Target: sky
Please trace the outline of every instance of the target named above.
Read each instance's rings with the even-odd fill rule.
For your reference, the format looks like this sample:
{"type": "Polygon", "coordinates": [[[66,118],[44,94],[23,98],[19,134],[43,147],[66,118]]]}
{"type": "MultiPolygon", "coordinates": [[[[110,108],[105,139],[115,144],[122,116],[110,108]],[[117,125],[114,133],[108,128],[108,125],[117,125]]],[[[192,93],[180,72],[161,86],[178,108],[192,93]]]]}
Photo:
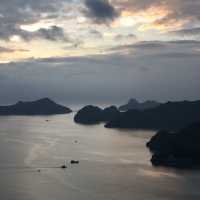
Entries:
{"type": "Polygon", "coordinates": [[[123,103],[132,97],[141,100],[150,100],[166,101],[193,100],[200,99],[200,11],[200,0],[194,0],[0,0],[0,83],[1,87],[0,96],[0,104],[9,104],[21,100],[32,100],[44,97],[48,97],[65,104],[102,103],[109,103],[118,104],[123,103]]]}

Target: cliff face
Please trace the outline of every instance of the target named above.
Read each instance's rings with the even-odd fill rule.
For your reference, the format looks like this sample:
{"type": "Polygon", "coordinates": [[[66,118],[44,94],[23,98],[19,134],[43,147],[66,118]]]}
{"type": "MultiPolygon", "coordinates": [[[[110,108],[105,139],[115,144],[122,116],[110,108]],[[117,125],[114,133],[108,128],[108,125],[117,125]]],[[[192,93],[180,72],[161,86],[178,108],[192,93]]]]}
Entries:
{"type": "Polygon", "coordinates": [[[39,100],[28,102],[23,102],[21,101],[13,105],[7,106],[0,106],[0,115],[45,115],[58,114],[62,114],[71,113],[72,111],[72,110],[66,107],[62,106],[47,98],[44,98],[39,100]]]}

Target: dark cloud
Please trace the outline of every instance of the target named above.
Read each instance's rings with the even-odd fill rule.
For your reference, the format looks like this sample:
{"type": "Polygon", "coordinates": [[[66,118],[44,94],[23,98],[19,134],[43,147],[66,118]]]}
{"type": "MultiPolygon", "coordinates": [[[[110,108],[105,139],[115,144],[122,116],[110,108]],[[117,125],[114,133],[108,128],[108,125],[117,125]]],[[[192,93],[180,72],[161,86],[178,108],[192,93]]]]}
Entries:
{"type": "Polygon", "coordinates": [[[64,32],[63,28],[61,27],[56,26],[52,26],[48,28],[40,28],[40,29],[36,31],[31,33],[30,32],[23,38],[26,39],[40,38],[52,41],[70,41],[70,40],[66,35],[64,32]]]}
{"type": "MultiPolygon", "coordinates": [[[[56,100],[71,103],[87,103],[100,101],[105,102],[122,102],[131,97],[142,99],[173,100],[186,99],[199,99],[200,77],[199,71],[200,55],[199,56],[200,42],[197,40],[190,40],[161,41],[148,41],[138,42],[134,44],[118,46],[109,50],[107,55],[100,55],[83,57],[36,59],[30,59],[23,62],[0,64],[0,83],[1,87],[0,104],[14,102],[20,99],[34,99],[48,96],[56,100]]],[[[123,9],[135,12],[147,9],[153,6],[165,5],[170,12],[167,16],[155,23],[166,24],[172,22],[175,24],[176,22],[183,21],[188,29],[179,30],[176,34],[182,36],[187,36],[198,35],[199,30],[198,26],[200,19],[200,0],[194,0],[114,0],[110,1],[104,0],[84,0],[86,8],[85,14],[96,23],[108,23],[115,19],[123,9]]],[[[40,38],[52,41],[66,41],[70,40],[61,27],[55,26],[47,28],[42,28],[34,32],[30,32],[20,29],[21,25],[34,23],[44,19],[48,19],[56,18],[62,6],[63,0],[1,0],[0,13],[0,39],[7,40],[14,35],[18,35],[25,40],[28,41],[34,38],[40,38]]],[[[27,51],[13,48],[0,47],[0,53],[7,53],[15,51],[27,51]]],[[[94,25],[94,29],[89,33],[97,38],[101,38],[101,33],[96,30],[94,25]]],[[[118,35],[118,39],[123,37],[123,35],[118,35]]],[[[134,39],[134,34],[129,36],[134,39]]]]}
{"type": "Polygon", "coordinates": [[[174,41],[170,41],[168,42],[172,44],[187,45],[194,45],[195,46],[200,45],[200,41],[198,40],[172,40],[174,41]]]}
{"type": "Polygon", "coordinates": [[[68,41],[70,40],[66,34],[64,33],[64,29],[61,27],[56,26],[52,26],[48,28],[40,28],[39,30],[32,32],[27,31],[22,29],[13,27],[8,30],[9,29],[6,29],[0,30],[0,39],[9,40],[11,36],[16,35],[22,38],[23,40],[28,41],[35,39],[44,39],[52,41],[60,41],[58,40],[64,41],[68,41]]]}
{"type": "MultiPolygon", "coordinates": [[[[75,3],[78,7],[79,4],[79,12],[83,6],[82,4],[83,2],[85,7],[84,14],[91,19],[94,23],[108,23],[112,21],[119,16],[122,10],[129,10],[133,12],[136,12],[150,8],[153,6],[163,6],[170,11],[168,15],[162,18],[153,22],[154,24],[159,25],[166,25],[170,24],[172,27],[177,24],[181,22],[183,23],[183,27],[189,28],[181,30],[176,34],[186,35],[185,36],[199,35],[199,28],[195,28],[199,25],[200,19],[200,1],[198,0],[152,0],[92,0],[83,0],[79,1],[71,0],[14,0],[5,1],[7,0],[2,0],[0,8],[0,39],[4,40],[8,40],[12,35],[16,34],[24,38],[29,38],[29,32],[25,31],[20,28],[21,25],[34,23],[39,21],[43,19],[54,19],[60,16],[61,11],[63,7],[63,3],[70,5],[72,5],[69,10],[75,9],[75,3]]],[[[40,31],[40,35],[44,36],[44,38],[46,34],[46,39],[56,40],[57,36],[53,38],[54,33],[62,35],[62,30],[50,29],[52,30],[43,29],[43,27],[40,31]]],[[[73,14],[71,17],[75,17],[73,14]]]]}
{"type": "Polygon", "coordinates": [[[169,58],[180,59],[191,58],[189,59],[194,58],[198,58],[200,57],[200,53],[196,52],[170,52],[166,53],[161,53],[156,55],[159,56],[161,59],[162,57],[169,58]]]}
{"type": "Polygon", "coordinates": [[[108,0],[85,0],[85,5],[87,9],[85,12],[86,16],[93,20],[96,23],[106,23],[112,21],[117,17],[118,17],[118,13],[114,7],[108,0]]]}
{"type": "MultiPolygon", "coordinates": [[[[9,1],[3,0],[1,1],[0,12],[0,39],[3,40],[9,40],[10,37],[14,35],[18,35],[24,39],[29,40],[27,39],[31,39],[31,33],[25,30],[22,30],[20,26],[23,25],[35,23],[43,19],[46,19],[54,17],[58,15],[59,11],[62,7],[63,0],[11,0],[9,1]]],[[[53,40],[57,40],[59,37],[59,39],[63,37],[64,38],[63,34],[63,30],[59,27],[54,26],[47,29],[42,28],[36,33],[38,37],[40,36],[46,39],[53,40]]],[[[64,1],[69,3],[72,1],[64,1]]]]}
{"type": "Polygon", "coordinates": [[[173,54],[173,52],[172,51],[177,52],[177,50],[183,52],[187,51],[190,52],[196,48],[196,49],[200,48],[200,41],[196,40],[174,40],[170,41],[142,41],[131,44],[126,45],[122,45],[111,48],[110,50],[118,51],[123,50],[135,51],[136,50],[140,52],[140,53],[144,52],[144,53],[148,52],[149,53],[153,53],[162,51],[171,51],[171,54],[173,54]]]}
{"type": "Polygon", "coordinates": [[[134,50],[141,51],[151,51],[153,52],[155,50],[159,50],[166,47],[167,43],[166,42],[158,41],[139,41],[141,42],[137,42],[132,44],[127,44],[114,47],[109,50],[114,51],[136,51],[134,50]]]}
{"type": "Polygon", "coordinates": [[[1,93],[0,104],[14,102],[20,99],[36,99],[44,96],[48,96],[58,101],[69,104],[82,103],[84,104],[102,102],[115,103],[122,102],[131,97],[135,97],[139,99],[175,100],[188,99],[199,99],[200,78],[199,69],[200,58],[198,50],[200,47],[200,42],[188,41],[155,41],[156,47],[152,42],[145,46],[146,42],[141,42],[140,48],[138,43],[135,49],[134,44],[125,47],[130,51],[124,55],[120,53],[120,48],[111,54],[82,57],[73,57],[38,59],[32,59],[22,62],[0,64],[0,75],[1,93]]]}
{"type": "Polygon", "coordinates": [[[196,27],[198,28],[183,29],[175,31],[169,32],[170,34],[182,36],[200,36],[200,27],[196,27]]]}
{"type": "Polygon", "coordinates": [[[156,41],[152,41],[148,42],[150,41],[146,42],[148,41],[142,41],[144,42],[139,42],[131,46],[136,49],[156,49],[160,48],[158,49],[165,47],[166,43],[165,45],[165,42],[156,41]]]}

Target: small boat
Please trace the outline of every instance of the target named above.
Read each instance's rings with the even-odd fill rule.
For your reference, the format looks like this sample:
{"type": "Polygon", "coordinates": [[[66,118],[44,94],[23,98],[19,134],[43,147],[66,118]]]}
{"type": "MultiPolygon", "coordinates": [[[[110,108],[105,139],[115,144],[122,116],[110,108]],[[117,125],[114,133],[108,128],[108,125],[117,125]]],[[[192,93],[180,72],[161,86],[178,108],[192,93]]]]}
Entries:
{"type": "Polygon", "coordinates": [[[68,168],[67,167],[66,160],[63,166],[62,164],[60,168],[64,169],[68,168]]]}
{"type": "Polygon", "coordinates": [[[71,160],[71,162],[69,163],[74,164],[79,164],[79,161],[77,160],[71,160]]]}

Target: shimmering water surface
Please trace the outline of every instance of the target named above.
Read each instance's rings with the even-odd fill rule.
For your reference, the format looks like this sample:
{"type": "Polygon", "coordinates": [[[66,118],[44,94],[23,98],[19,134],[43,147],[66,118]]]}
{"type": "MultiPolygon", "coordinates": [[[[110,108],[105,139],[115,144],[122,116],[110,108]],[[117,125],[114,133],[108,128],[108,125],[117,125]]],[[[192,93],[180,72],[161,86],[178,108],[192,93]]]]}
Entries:
{"type": "Polygon", "coordinates": [[[152,167],[149,161],[151,155],[144,145],[154,133],[150,131],[132,131],[105,129],[103,125],[91,126],[82,126],[73,123],[73,115],[63,115],[43,117],[0,117],[0,195],[2,200],[80,200],[167,200],[200,200],[200,171],[186,171],[152,167]],[[68,164],[71,159],[80,160],[80,165],[73,165],[68,164]],[[65,171],[59,168],[66,160],[68,167],[65,171]]]}

